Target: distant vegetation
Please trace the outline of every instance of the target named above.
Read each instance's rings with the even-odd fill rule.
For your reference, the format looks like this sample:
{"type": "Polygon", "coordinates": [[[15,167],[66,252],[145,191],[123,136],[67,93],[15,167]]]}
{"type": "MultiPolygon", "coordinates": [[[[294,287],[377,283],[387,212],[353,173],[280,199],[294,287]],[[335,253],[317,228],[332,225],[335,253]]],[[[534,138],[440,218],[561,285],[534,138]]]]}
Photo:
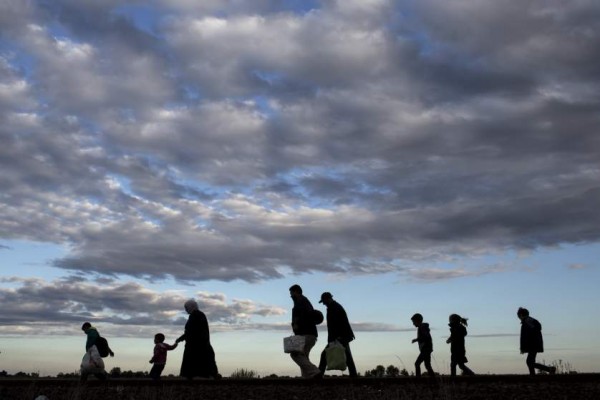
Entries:
{"type": "Polygon", "coordinates": [[[570,363],[561,359],[552,362],[550,365],[556,368],[556,373],[559,374],[577,374],[577,371],[575,371],[570,363]]]}
{"type": "MultiPolygon", "coordinates": [[[[373,369],[365,371],[363,376],[367,378],[393,378],[414,376],[413,372],[408,372],[405,368],[401,369],[393,365],[386,366],[378,365],[373,369]]],[[[123,371],[119,367],[115,367],[110,370],[109,375],[112,378],[122,378],[127,379],[138,378],[149,378],[149,371],[133,371],[129,370],[123,371]]],[[[556,374],[575,374],[579,373],[575,370],[570,362],[561,359],[553,361],[547,364],[556,367],[556,374]]],[[[261,377],[257,372],[250,369],[241,368],[233,371],[229,377],[231,379],[260,379],[261,377]]],[[[27,372],[18,372],[14,374],[10,374],[4,370],[0,372],[0,378],[23,378],[36,379],[40,378],[39,372],[25,373],[27,372]]],[[[76,379],[80,377],[79,371],[65,373],[61,372],[56,375],[56,378],[63,379],[76,379]]],[[[281,376],[273,373],[262,377],[265,379],[290,378],[289,376],[281,376]]],[[[163,378],[175,378],[178,376],[171,374],[163,375],[163,378]]],[[[545,372],[540,372],[540,374],[545,374],[545,372]]]]}
{"type": "Polygon", "coordinates": [[[375,369],[365,371],[364,377],[386,378],[384,377],[393,378],[403,376],[409,376],[408,370],[404,369],[400,370],[400,369],[390,364],[387,368],[382,365],[377,365],[375,369]]]}
{"type": "Polygon", "coordinates": [[[242,368],[243,369],[236,369],[232,374],[231,372],[230,378],[235,379],[249,379],[260,378],[260,377],[255,371],[242,368]]]}

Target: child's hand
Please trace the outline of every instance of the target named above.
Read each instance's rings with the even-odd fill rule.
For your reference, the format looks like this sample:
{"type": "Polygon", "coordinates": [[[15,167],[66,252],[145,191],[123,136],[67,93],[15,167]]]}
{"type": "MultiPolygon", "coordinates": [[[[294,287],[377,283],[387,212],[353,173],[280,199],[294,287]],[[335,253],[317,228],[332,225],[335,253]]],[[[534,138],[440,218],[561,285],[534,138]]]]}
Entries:
{"type": "Polygon", "coordinates": [[[413,343],[417,342],[418,339],[413,339],[411,343],[413,343]]]}
{"type": "Polygon", "coordinates": [[[446,341],[446,343],[451,343],[451,338],[448,338],[446,341]]]}
{"type": "Polygon", "coordinates": [[[153,361],[152,359],[148,361],[150,362],[148,363],[151,363],[152,365],[153,361]]]}

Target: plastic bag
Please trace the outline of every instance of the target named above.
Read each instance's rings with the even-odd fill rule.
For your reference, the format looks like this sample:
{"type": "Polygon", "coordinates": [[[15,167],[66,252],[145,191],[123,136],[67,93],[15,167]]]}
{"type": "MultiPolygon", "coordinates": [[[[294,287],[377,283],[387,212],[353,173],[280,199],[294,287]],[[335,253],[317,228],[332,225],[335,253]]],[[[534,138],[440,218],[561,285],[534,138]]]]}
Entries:
{"type": "Polygon", "coordinates": [[[305,344],[305,337],[301,335],[296,335],[287,337],[283,338],[284,351],[285,353],[300,352],[304,352],[305,344]]]}
{"type": "Polygon", "coordinates": [[[326,370],[339,370],[343,371],[347,368],[346,361],[346,355],[345,348],[338,340],[333,342],[329,343],[325,350],[326,354],[327,366],[326,370]]]}
{"type": "Polygon", "coordinates": [[[82,373],[91,374],[100,373],[104,372],[105,367],[104,362],[97,349],[96,346],[92,346],[85,354],[83,357],[80,368],[82,373]]]}

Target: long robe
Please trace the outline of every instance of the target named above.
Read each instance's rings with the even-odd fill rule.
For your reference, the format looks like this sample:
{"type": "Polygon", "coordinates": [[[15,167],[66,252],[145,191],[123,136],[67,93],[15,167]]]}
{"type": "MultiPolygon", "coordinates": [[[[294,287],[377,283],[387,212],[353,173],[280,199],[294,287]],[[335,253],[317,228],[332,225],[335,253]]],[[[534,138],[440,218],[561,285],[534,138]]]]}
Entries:
{"type": "Polygon", "coordinates": [[[215,359],[215,354],[210,342],[210,337],[208,323],[207,319],[204,313],[198,310],[194,310],[189,316],[188,320],[185,326],[185,332],[177,341],[185,340],[185,346],[180,373],[181,376],[190,379],[194,377],[203,377],[205,378],[218,376],[218,371],[215,359]]]}

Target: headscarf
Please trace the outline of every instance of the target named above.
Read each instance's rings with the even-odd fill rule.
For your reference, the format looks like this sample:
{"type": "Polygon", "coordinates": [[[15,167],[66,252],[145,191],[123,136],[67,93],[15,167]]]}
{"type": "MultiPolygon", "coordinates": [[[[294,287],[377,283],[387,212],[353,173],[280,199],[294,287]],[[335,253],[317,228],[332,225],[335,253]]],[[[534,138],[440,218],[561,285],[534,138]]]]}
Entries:
{"type": "Polygon", "coordinates": [[[199,309],[198,306],[197,302],[193,299],[189,299],[191,300],[186,301],[184,305],[185,310],[189,313],[199,309]]]}

